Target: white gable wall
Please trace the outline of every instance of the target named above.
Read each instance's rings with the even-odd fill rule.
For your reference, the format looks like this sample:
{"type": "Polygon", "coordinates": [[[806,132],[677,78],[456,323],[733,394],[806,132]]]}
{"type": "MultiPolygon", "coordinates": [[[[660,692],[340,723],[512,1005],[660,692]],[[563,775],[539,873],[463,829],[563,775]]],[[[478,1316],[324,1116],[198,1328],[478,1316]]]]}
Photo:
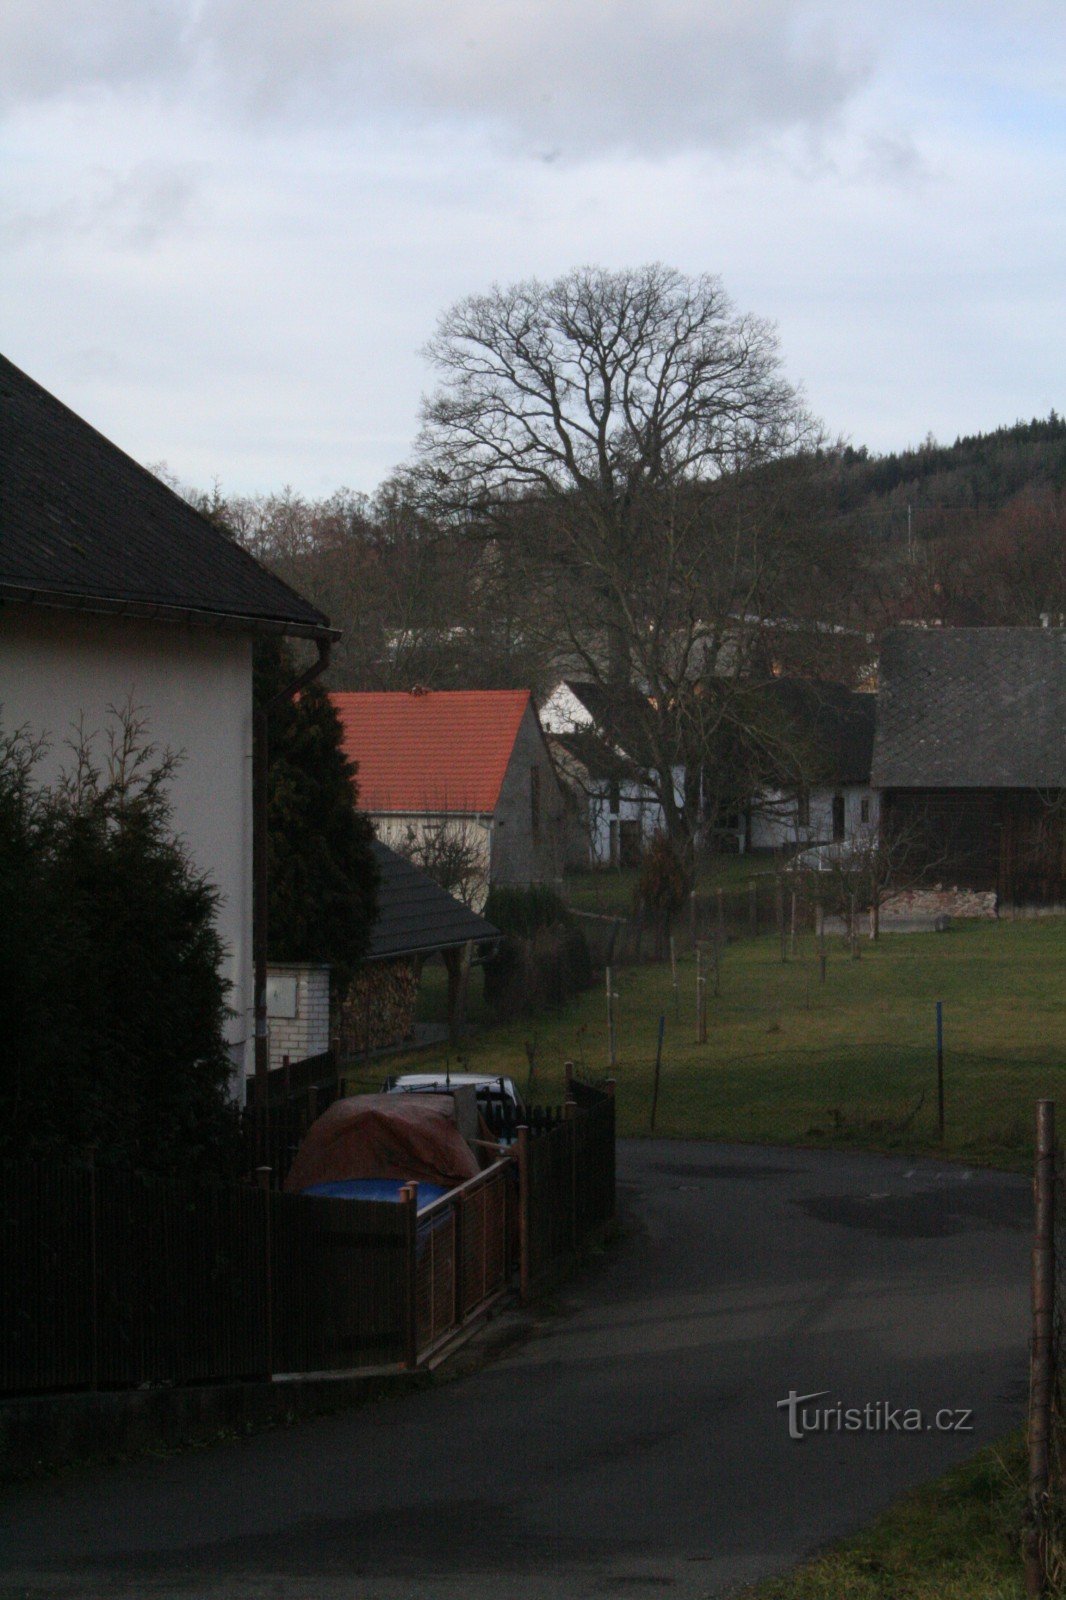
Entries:
{"type": "Polygon", "coordinates": [[[48,739],[51,748],[37,770],[43,783],[52,780],[71,759],[64,742],[75,738],[79,717],[103,757],[110,706],[122,707],[130,699],[146,721],[150,742],[184,755],[171,787],[174,829],[185,841],[193,862],[223,894],[216,922],[227,952],[223,973],[232,986],[229,1003],[235,1014],[226,1027],[234,1070],[234,1093],[243,1096],[243,1077],[253,1069],[252,852],[252,690],[250,637],[165,622],[153,622],[9,605],[0,610],[0,723],[7,733],[23,725],[48,739]]]}

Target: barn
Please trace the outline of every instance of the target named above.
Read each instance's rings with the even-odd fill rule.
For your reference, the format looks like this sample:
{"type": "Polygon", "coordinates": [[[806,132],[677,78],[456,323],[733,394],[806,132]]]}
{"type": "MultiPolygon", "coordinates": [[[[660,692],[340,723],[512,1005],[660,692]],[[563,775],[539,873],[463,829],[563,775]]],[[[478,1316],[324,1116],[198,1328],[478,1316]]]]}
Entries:
{"type": "Polygon", "coordinates": [[[885,635],[880,658],[878,712],[871,781],[881,794],[882,827],[916,840],[916,866],[958,886],[996,892],[999,906],[1048,907],[1066,904],[1066,629],[999,628],[899,629],[885,635]]]}

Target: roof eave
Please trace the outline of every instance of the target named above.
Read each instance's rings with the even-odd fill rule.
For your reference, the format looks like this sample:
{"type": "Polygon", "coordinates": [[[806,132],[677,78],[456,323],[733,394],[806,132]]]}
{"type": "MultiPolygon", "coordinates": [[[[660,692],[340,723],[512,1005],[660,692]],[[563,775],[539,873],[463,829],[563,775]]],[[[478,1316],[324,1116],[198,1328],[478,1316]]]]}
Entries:
{"type": "Polygon", "coordinates": [[[401,959],[411,956],[435,954],[448,949],[462,948],[469,943],[480,945],[498,943],[502,936],[498,929],[480,935],[468,934],[461,937],[422,944],[414,944],[367,955],[365,959],[368,964],[379,961],[401,959]]]}
{"type": "Polygon", "coordinates": [[[208,609],[100,596],[88,596],[70,592],[56,592],[0,582],[0,601],[41,608],[111,616],[123,616],[144,620],[181,622],[188,625],[230,632],[248,632],[335,642],[341,638],[341,630],[330,627],[327,621],[317,624],[292,619],[264,617],[240,613],[217,612],[208,609]]]}

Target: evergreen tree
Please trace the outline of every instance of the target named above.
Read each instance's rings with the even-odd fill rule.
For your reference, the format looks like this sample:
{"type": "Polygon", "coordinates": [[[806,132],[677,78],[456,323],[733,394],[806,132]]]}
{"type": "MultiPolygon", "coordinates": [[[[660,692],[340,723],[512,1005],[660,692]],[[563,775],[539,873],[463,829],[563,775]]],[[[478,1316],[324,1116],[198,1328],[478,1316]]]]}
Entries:
{"type": "Polygon", "coordinates": [[[0,739],[0,1019],[5,1046],[0,1058],[0,1152],[8,1156],[81,1156],[91,1147],[99,1161],[157,1174],[232,1175],[237,1169],[237,1124],[228,1091],[231,1067],[225,1042],[226,986],[221,974],[222,948],[215,926],[218,892],[195,868],[172,833],[168,786],[176,762],[145,743],[143,726],[127,709],[101,763],[84,741],[65,777],[49,789],[34,782],[41,749],[19,733],[0,739]]]}
{"type": "Polygon", "coordinates": [[[344,754],[340,722],[326,691],[314,683],[295,700],[275,698],[297,672],[281,646],[272,641],[257,648],[255,677],[257,703],[268,705],[268,951],[272,961],[319,960],[332,964],[334,985],[342,992],[369,947],[370,932],[377,914],[377,872],[371,848],[373,833],[369,819],[357,810],[356,766],[344,754]]]}

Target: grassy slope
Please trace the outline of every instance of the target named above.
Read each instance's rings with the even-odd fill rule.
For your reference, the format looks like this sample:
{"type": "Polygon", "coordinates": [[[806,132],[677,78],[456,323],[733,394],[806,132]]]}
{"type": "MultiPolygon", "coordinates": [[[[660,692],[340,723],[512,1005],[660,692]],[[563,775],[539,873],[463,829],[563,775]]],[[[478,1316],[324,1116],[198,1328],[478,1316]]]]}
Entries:
{"type": "Polygon", "coordinates": [[[750,1590],[750,1600],[1022,1600],[1020,1533],[1024,1497],[1025,1463],[1020,1435],[980,1455],[937,1482],[905,1496],[866,1531],[782,1577],[750,1590]]]}
{"type": "MultiPolygon", "coordinates": [[[[720,998],[709,997],[709,1043],[695,1044],[695,967],[691,955],[679,962],[680,1013],[676,1020],[668,965],[624,969],[616,975],[619,1062],[616,1072],[622,1133],[647,1133],[657,1018],[665,1012],[666,1032],[657,1130],[658,1134],[934,1153],[940,1150],[936,1129],[934,1002],[945,1001],[947,1134],[944,1153],[974,1163],[1024,1168],[1030,1162],[1032,1105],[1040,1095],[1056,1095],[1066,1082],[1066,919],[1000,924],[961,924],[945,935],[886,935],[876,946],[864,941],[861,961],[851,961],[841,941],[831,941],[827,983],[820,985],[813,938],[800,939],[796,959],[782,965],[774,937],[733,942],[723,962],[720,998]]],[[[470,1068],[510,1074],[527,1087],[527,1044],[535,1044],[537,1068],[531,1097],[552,1101],[560,1099],[566,1058],[597,1075],[607,1071],[604,995],[600,986],[556,1013],[494,1026],[486,1016],[475,976],[470,1016],[479,1026],[460,1054],[470,1068]]],[[[422,978],[425,1015],[443,1015],[443,973],[431,967],[422,978]]],[[[413,1058],[424,1068],[443,1064],[444,1052],[413,1058]]],[[[389,1070],[400,1070],[401,1058],[390,1058],[389,1070]]]]}

